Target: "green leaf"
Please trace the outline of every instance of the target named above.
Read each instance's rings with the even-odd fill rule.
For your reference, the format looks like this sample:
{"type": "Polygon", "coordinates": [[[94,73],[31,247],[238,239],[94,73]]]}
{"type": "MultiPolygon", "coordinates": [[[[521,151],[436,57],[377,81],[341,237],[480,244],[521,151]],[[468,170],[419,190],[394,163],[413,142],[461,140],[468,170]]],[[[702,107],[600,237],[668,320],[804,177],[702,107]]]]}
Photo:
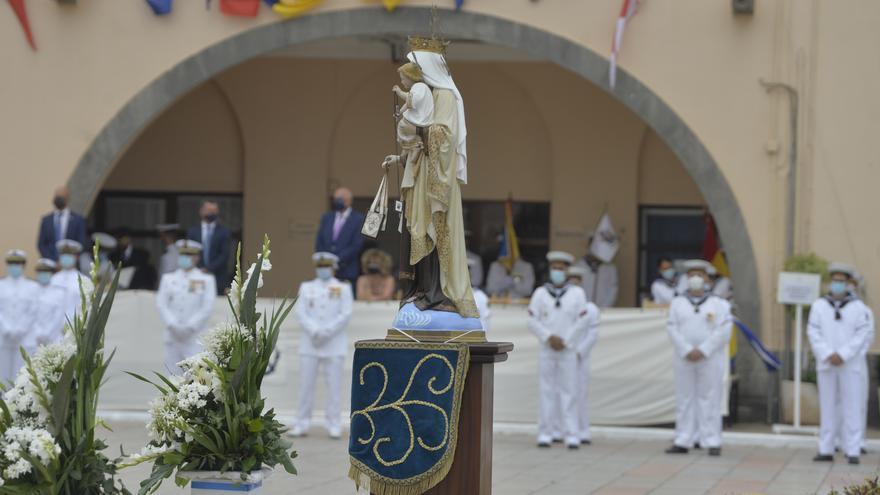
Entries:
{"type": "Polygon", "coordinates": [[[177,393],[178,391],[178,387],[173,384],[169,379],[160,373],[153,371],[153,372],[161,381],[167,385],[172,392],[177,393]]]}
{"type": "Polygon", "coordinates": [[[168,391],[165,388],[138,374],[127,371],[123,372],[141,381],[149,384],[155,387],[164,395],[168,395],[168,391]]]}
{"type": "Polygon", "coordinates": [[[75,370],[75,356],[73,356],[65,364],[58,382],[56,386],[55,394],[52,406],[53,432],[56,435],[63,430],[68,415],[71,397],[71,388],[75,370]]]}
{"type": "Polygon", "coordinates": [[[257,418],[246,422],[248,427],[248,431],[252,433],[258,433],[264,431],[264,425],[261,419],[257,418]]]}

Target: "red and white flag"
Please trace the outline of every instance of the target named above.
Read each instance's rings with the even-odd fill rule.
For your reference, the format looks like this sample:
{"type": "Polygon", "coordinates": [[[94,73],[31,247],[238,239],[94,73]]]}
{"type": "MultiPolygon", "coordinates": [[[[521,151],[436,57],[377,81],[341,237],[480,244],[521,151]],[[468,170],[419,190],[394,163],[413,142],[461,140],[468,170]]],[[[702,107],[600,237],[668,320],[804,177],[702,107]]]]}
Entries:
{"type": "Polygon", "coordinates": [[[639,5],[642,0],[624,0],[619,17],[616,22],[614,36],[612,42],[612,48],[610,57],[609,76],[609,83],[612,90],[615,86],[616,80],[617,58],[620,48],[622,39],[627,21],[636,14],[639,5]]]}

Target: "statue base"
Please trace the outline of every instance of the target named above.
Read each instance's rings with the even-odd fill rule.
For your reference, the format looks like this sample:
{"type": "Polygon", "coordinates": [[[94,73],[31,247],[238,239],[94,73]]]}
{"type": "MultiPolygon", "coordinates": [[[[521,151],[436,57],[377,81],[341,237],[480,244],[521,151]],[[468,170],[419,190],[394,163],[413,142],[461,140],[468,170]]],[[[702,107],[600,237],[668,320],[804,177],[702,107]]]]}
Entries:
{"type": "Polygon", "coordinates": [[[455,312],[431,310],[420,310],[412,302],[401,307],[393,323],[386,336],[386,340],[402,341],[479,343],[486,342],[486,335],[479,318],[471,318],[463,317],[455,312]]]}

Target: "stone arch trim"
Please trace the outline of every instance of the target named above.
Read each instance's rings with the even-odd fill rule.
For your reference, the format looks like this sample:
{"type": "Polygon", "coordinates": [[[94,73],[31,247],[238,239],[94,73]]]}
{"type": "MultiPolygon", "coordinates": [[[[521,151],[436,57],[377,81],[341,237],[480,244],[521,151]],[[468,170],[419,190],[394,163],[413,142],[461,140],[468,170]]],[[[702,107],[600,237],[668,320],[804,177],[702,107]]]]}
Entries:
{"type": "MultiPolygon", "coordinates": [[[[725,246],[738,291],[750,296],[739,301],[739,316],[752,325],[758,325],[760,318],[759,286],[752,242],[734,193],[714,159],[692,130],[657,94],[625,71],[619,70],[615,91],[608,87],[608,60],[586,47],[544,30],[497,17],[465,11],[456,12],[443,10],[440,14],[445,34],[452,38],[469,39],[510,47],[565,67],[606,90],[643,120],[667,143],[694,179],[713,213],[725,246]]],[[[293,20],[263,25],[223,40],[182,61],[137,93],[102,129],[78,163],[68,183],[73,193],[71,207],[84,211],[96,196],[103,182],[128,144],[137,137],[141,130],[179,97],[222,71],[252,58],[286,46],[332,37],[367,35],[407,34],[424,31],[430,9],[422,7],[400,7],[392,15],[379,8],[360,8],[307,15],[293,20]]]]}

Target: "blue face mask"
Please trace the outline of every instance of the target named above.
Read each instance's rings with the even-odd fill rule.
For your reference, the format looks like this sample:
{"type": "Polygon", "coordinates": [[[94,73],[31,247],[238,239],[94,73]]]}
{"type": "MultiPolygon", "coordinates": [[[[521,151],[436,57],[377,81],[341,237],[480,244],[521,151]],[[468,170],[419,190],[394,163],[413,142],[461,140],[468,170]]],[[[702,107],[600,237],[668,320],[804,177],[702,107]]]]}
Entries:
{"type": "Polygon", "coordinates": [[[669,281],[671,281],[675,278],[676,274],[676,270],[674,268],[671,268],[661,271],[661,276],[665,279],[669,281]]]}
{"type": "Polygon", "coordinates": [[[50,284],[52,275],[52,272],[46,271],[38,271],[36,275],[36,279],[39,284],[43,286],[46,286],[50,284]]]}
{"type": "Polygon", "coordinates": [[[322,267],[316,269],[316,274],[319,279],[325,281],[330,279],[333,275],[333,269],[328,267],[322,267]]]}
{"type": "Polygon", "coordinates": [[[24,265],[20,264],[9,264],[7,267],[7,273],[10,277],[15,278],[19,278],[23,275],[24,271],[24,265]]]}
{"type": "Polygon", "coordinates": [[[184,270],[190,270],[193,266],[193,261],[192,256],[182,255],[178,257],[178,267],[184,270]]]}
{"type": "Polygon", "coordinates": [[[332,207],[334,211],[340,212],[346,209],[344,200],[340,198],[337,198],[333,200],[332,207]]]}
{"type": "Polygon", "coordinates": [[[565,271],[556,269],[551,269],[549,278],[552,284],[559,286],[563,285],[567,279],[565,271]]]}
{"type": "Polygon", "coordinates": [[[847,282],[834,280],[830,284],[829,289],[832,295],[837,296],[843,295],[843,294],[847,293],[847,282]]]}
{"type": "Polygon", "coordinates": [[[59,258],[59,262],[62,268],[68,269],[70,268],[74,268],[76,264],[76,256],[72,254],[67,253],[65,254],[61,254],[59,258]]]}

